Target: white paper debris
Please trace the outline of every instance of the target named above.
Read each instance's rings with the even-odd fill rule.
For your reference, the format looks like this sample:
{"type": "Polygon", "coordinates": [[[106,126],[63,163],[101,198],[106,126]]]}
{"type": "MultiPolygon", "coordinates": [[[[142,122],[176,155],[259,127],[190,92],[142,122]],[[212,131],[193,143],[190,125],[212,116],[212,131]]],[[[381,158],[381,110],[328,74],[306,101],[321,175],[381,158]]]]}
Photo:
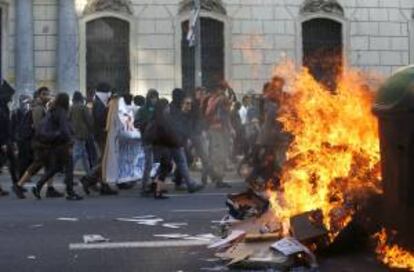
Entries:
{"type": "Polygon", "coordinates": [[[170,234],[155,234],[152,236],[156,237],[160,237],[170,239],[181,239],[185,238],[190,237],[188,234],[172,233],[170,234]]]}
{"type": "Polygon", "coordinates": [[[278,241],[271,245],[271,248],[275,249],[287,256],[298,253],[303,252],[307,252],[308,250],[306,247],[293,237],[287,237],[278,241]]]}
{"type": "Polygon", "coordinates": [[[174,229],[178,229],[182,226],[186,226],[189,224],[185,223],[165,223],[161,226],[168,228],[174,229]]]}
{"type": "Polygon", "coordinates": [[[59,217],[61,218],[57,218],[57,220],[62,221],[68,221],[75,222],[80,220],[78,218],[66,217],[59,217]]]}
{"type": "Polygon", "coordinates": [[[164,221],[164,220],[160,218],[157,218],[153,219],[144,219],[136,221],[135,222],[140,225],[156,226],[159,223],[164,221]]]}
{"type": "Polygon", "coordinates": [[[208,248],[218,248],[224,246],[245,235],[246,233],[245,231],[239,230],[234,230],[224,239],[222,239],[208,246],[208,248]]]}
{"type": "Polygon", "coordinates": [[[32,255],[30,255],[26,257],[28,258],[26,259],[35,260],[36,258],[36,256],[32,255]]]}
{"type": "Polygon", "coordinates": [[[30,225],[30,228],[40,228],[44,226],[43,224],[33,224],[35,225],[30,225]]]}
{"type": "Polygon", "coordinates": [[[134,219],[149,219],[157,217],[158,216],[152,215],[144,215],[140,216],[136,216],[132,217],[134,219]]]}
{"type": "Polygon", "coordinates": [[[97,243],[108,242],[109,240],[109,239],[102,236],[103,235],[95,234],[90,234],[88,235],[83,235],[84,244],[85,243],[97,243]]]}

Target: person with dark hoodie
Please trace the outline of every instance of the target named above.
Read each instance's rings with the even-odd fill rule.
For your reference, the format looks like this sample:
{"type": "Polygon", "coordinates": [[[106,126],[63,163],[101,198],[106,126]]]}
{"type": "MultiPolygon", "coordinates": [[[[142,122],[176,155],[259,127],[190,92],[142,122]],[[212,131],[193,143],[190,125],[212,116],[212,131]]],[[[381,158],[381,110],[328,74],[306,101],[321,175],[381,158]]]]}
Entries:
{"type": "MultiPolygon", "coordinates": [[[[47,168],[48,166],[45,161],[43,157],[41,156],[42,152],[43,146],[37,142],[33,139],[32,145],[33,151],[33,160],[32,162],[16,184],[14,184],[13,189],[17,197],[21,199],[25,198],[24,194],[25,190],[23,186],[36,174],[44,167],[47,168]]],[[[43,86],[38,89],[35,94],[36,100],[33,106],[31,111],[34,134],[36,134],[38,130],[40,124],[46,115],[51,99],[51,92],[48,88],[43,86]]],[[[53,186],[53,179],[48,180],[48,186],[47,190],[46,197],[53,198],[59,198],[64,196],[64,194],[56,190],[53,186]]]]}
{"type": "Polygon", "coordinates": [[[31,108],[31,100],[30,96],[24,94],[19,96],[19,107],[15,110],[13,112],[11,117],[13,141],[16,143],[18,151],[19,179],[21,178],[27,169],[33,161],[33,152],[31,144],[32,138],[34,135],[32,115],[31,108]]]}
{"type": "MultiPolygon", "coordinates": [[[[148,125],[143,138],[157,148],[166,151],[161,153],[169,155],[175,164],[179,175],[186,184],[189,193],[193,193],[202,189],[202,185],[196,183],[191,177],[184,149],[184,143],[188,140],[191,128],[191,118],[187,115],[191,109],[191,98],[187,99],[190,105],[182,106],[185,111],[181,110],[175,114],[171,114],[171,109],[165,99],[160,99],[156,105],[154,117],[148,125]]],[[[154,184],[153,192],[156,199],[162,199],[166,198],[163,194],[162,184],[171,169],[168,157],[161,157],[160,160],[161,165],[154,184]]]]}
{"type": "MultiPolygon", "coordinates": [[[[3,81],[0,90],[0,124],[2,124],[2,128],[0,131],[0,151],[5,158],[7,158],[8,162],[9,171],[12,178],[13,183],[16,184],[17,182],[16,164],[13,151],[12,144],[11,126],[10,113],[8,103],[11,102],[13,96],[15,92],[13,88],[5,81],[3,81]]],[[[10,194],[4,190],[0,187],[0,196],[4,196],[10,194]]]]}
{"type": "Polygon", "coordinates": [[[73,151],[73,131],[68,117],[69,109],[69,96],[65,93],[59,93],[56,97],[50,109],[39,125],[39,128],[35,136],[35,141],[41,143],[44,147],[41,152],[41,155],[46,163],[47,167],[45,172],[32,190],[33,195],[38,199],[42,199],[40,195],[42,188],[47,181],[63,169],[65,177],[64,179],[66,186],[66,200],[82,200],[82,197],[75,193],[74,189],[73,178],[74,171],[72,149],[73,151]]]}
{"type": "MultiPolygon", "coordinates": [[[[142,135],[144,135],[146,130],[149,123],[154,120],[155,112],[155,106],[159,100],[159,96],[158,91],[154,89],[149,89],[146,98],[146,102],[144,106],[139,109],[135,117],[134,126],[139,129],[142,135]]],[[[153,146],[150,140],[143,137],[143,146],[145,157],[145,161],[142,182],[141,195],[145,196],[151,194],[152,190],[147,187],[149,183],[150,176],[154,159],[154,153],[153,146]]]]}

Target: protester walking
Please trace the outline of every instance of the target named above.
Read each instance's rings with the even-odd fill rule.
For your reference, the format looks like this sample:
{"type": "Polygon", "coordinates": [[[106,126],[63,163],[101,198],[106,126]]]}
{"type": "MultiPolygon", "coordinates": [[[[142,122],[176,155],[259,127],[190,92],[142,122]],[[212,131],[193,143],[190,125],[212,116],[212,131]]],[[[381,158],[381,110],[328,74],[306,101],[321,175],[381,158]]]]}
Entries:
{"type": "Polygon", "coordinates": [[[89,110],[85,104],[85,100],[82,94],[78,91],[73,93],[72,104],[73,102],[70,112],[69,118],[71,125],[73,129],[74,136],[73,153],[73,166],[75,169],[77,161],[81,160],[84,170],[86,174],[90,174],[91,169],[89,161],[88,154],[86,147],[87,141],[91,136],[91,133],[93,129],[93,121],[92,116],[89,110]]]}

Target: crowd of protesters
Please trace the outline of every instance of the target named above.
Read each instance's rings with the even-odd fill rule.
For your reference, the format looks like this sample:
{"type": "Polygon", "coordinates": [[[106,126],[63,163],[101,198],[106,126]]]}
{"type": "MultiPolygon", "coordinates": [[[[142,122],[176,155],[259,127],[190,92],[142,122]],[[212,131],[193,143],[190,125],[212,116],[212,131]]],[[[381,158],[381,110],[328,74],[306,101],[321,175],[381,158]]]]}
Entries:
{"type": "MultiPolygon", "coordinates": [[[[107,133],[108,100],[121,96],[134,113],[134,127],[138,129],[145,160],[141,183],[141,195],[162,199],[167,198],[165,184],[166,179],[171,177],[176,190],[186,190],[191,193],[201,190],[209,181],[219,188],[227,188],[232,187],[225,181],[226,173],[236,165],[248,182],[260,179],[267,180],[273,177],[277,182],[277,175],[284,161],[285,143],[289,141],[277,119],[284,83],[283,78],[274,77],[272,81],[265,84],[260,95],[250,91],[238,101],[236,94],[227,83],[218,83],[209,89],[201,87],[188,91],[173,89],[171,104],[166,98],[161,98],[157,90],[151,88],[145,97],[119,94],[103,83],[98,86],[95,92],[89,92],[85,98],[81,92],[75,91],[71,99],[66,93],[54,93],[46,87],[39,88],[33,96],[23,95],[18,96],[18,107],[12,111],[8,108],[14,94],[12,87],[3,88],[0,97],[0,120],[2,127],[0,133],[1,165],[7,165],[13,184],[13,191],[19,199],[25,198],[28,192],[24,185],[30,182],[35,182],[30,191],[39,200],[42,196],[42,187],[47,187],[45,196],[50,198],[65,197],[69,200],[81,200],[82,196],[75,192],[74,170],[80,160],[85,175],[78,180],[86,195],[96,190],[102,195],[114,195],[118,193],[102,176],[102,160],[107,140],[107,133]],[[66,188],[66,195],[54,188],[57,173],[63,174],[66,188]],[[190,169],[196,165],[201,168],[201,180],[197,181],[193,178],[190,169]],[[152,174],[154,162],[159,163],[156,173],[152,174]]],[[[130,189],[134,184],[119,184],[118,189],[130,189]]],[[[0,188],[0,195],[8,195],[8,192],[0,188]]]]}

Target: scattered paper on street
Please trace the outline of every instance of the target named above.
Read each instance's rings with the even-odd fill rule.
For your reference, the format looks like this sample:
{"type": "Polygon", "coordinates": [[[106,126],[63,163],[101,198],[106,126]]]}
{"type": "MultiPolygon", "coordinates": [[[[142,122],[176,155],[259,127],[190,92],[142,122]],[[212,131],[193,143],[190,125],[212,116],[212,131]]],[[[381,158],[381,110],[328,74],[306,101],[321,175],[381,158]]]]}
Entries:
{"type": "Polygon", "coordinates": [[[103,235],[95,234],[90,234],[88,235],[84,235],[83,237],[84,243],[97,243],[108,242],[109,240],[109,239],[102,236],[103,235]]]}
{"type": "Polygon", "coordinates": [[[28,258],[26,259],[35,260],[36,258],[36,256],[32,255],[30,255],[26,257],[28,258]]]}
{"type": "Polygon", "coordinates": [[[80,220],[78,218],[70,217],[61,217],[56,219],[59,221],[68,221],[75,222],[80,220]]]}
{"type": "Polygon", "coordinates": [[[286,237],[274,243],[271,247],[279,251],[285,255],[287,256],[301,252],[307,252],[308,250],[306,247],[293,237],[286,237]]]}
{"type": "Polygon", "coordinates": [[[140,225],[156,226],[159,223],[164,221],[163,219],[159,218],[156,218],[152,219],[144,219],[136,221],[135,222],[140,225]]]}
{"type": "Polygon", "coordinates": [[[191,236],[187,234],[174,233],[170,233],[172,234],[155,234],[152,236],[156,237],[160,237],[170,239],[181,239],[186,238],[191,236]]]}
{"type": "Polygon", "coordinates": [[[234,230],[224,239],[222,239],[208,246],[208,248],[218,248],[227,245],[232,242],[242,237],[246,234],[246,232],[241,230],[234,230]]]}
{"type": "Polygon", "coordinates": [[[188,224],[186,223],[165,223],[161,225],[164,226],[162,227],[174,229],[178,229],[183,226],[188,226],[188,224]]]}
{"type": "Polygon", "coordinates": [[[148,219],[155,218],[158,216],[152,215],[140,215],[142,216],[137,216],[131,217],[134,219],[148,219]]]}

